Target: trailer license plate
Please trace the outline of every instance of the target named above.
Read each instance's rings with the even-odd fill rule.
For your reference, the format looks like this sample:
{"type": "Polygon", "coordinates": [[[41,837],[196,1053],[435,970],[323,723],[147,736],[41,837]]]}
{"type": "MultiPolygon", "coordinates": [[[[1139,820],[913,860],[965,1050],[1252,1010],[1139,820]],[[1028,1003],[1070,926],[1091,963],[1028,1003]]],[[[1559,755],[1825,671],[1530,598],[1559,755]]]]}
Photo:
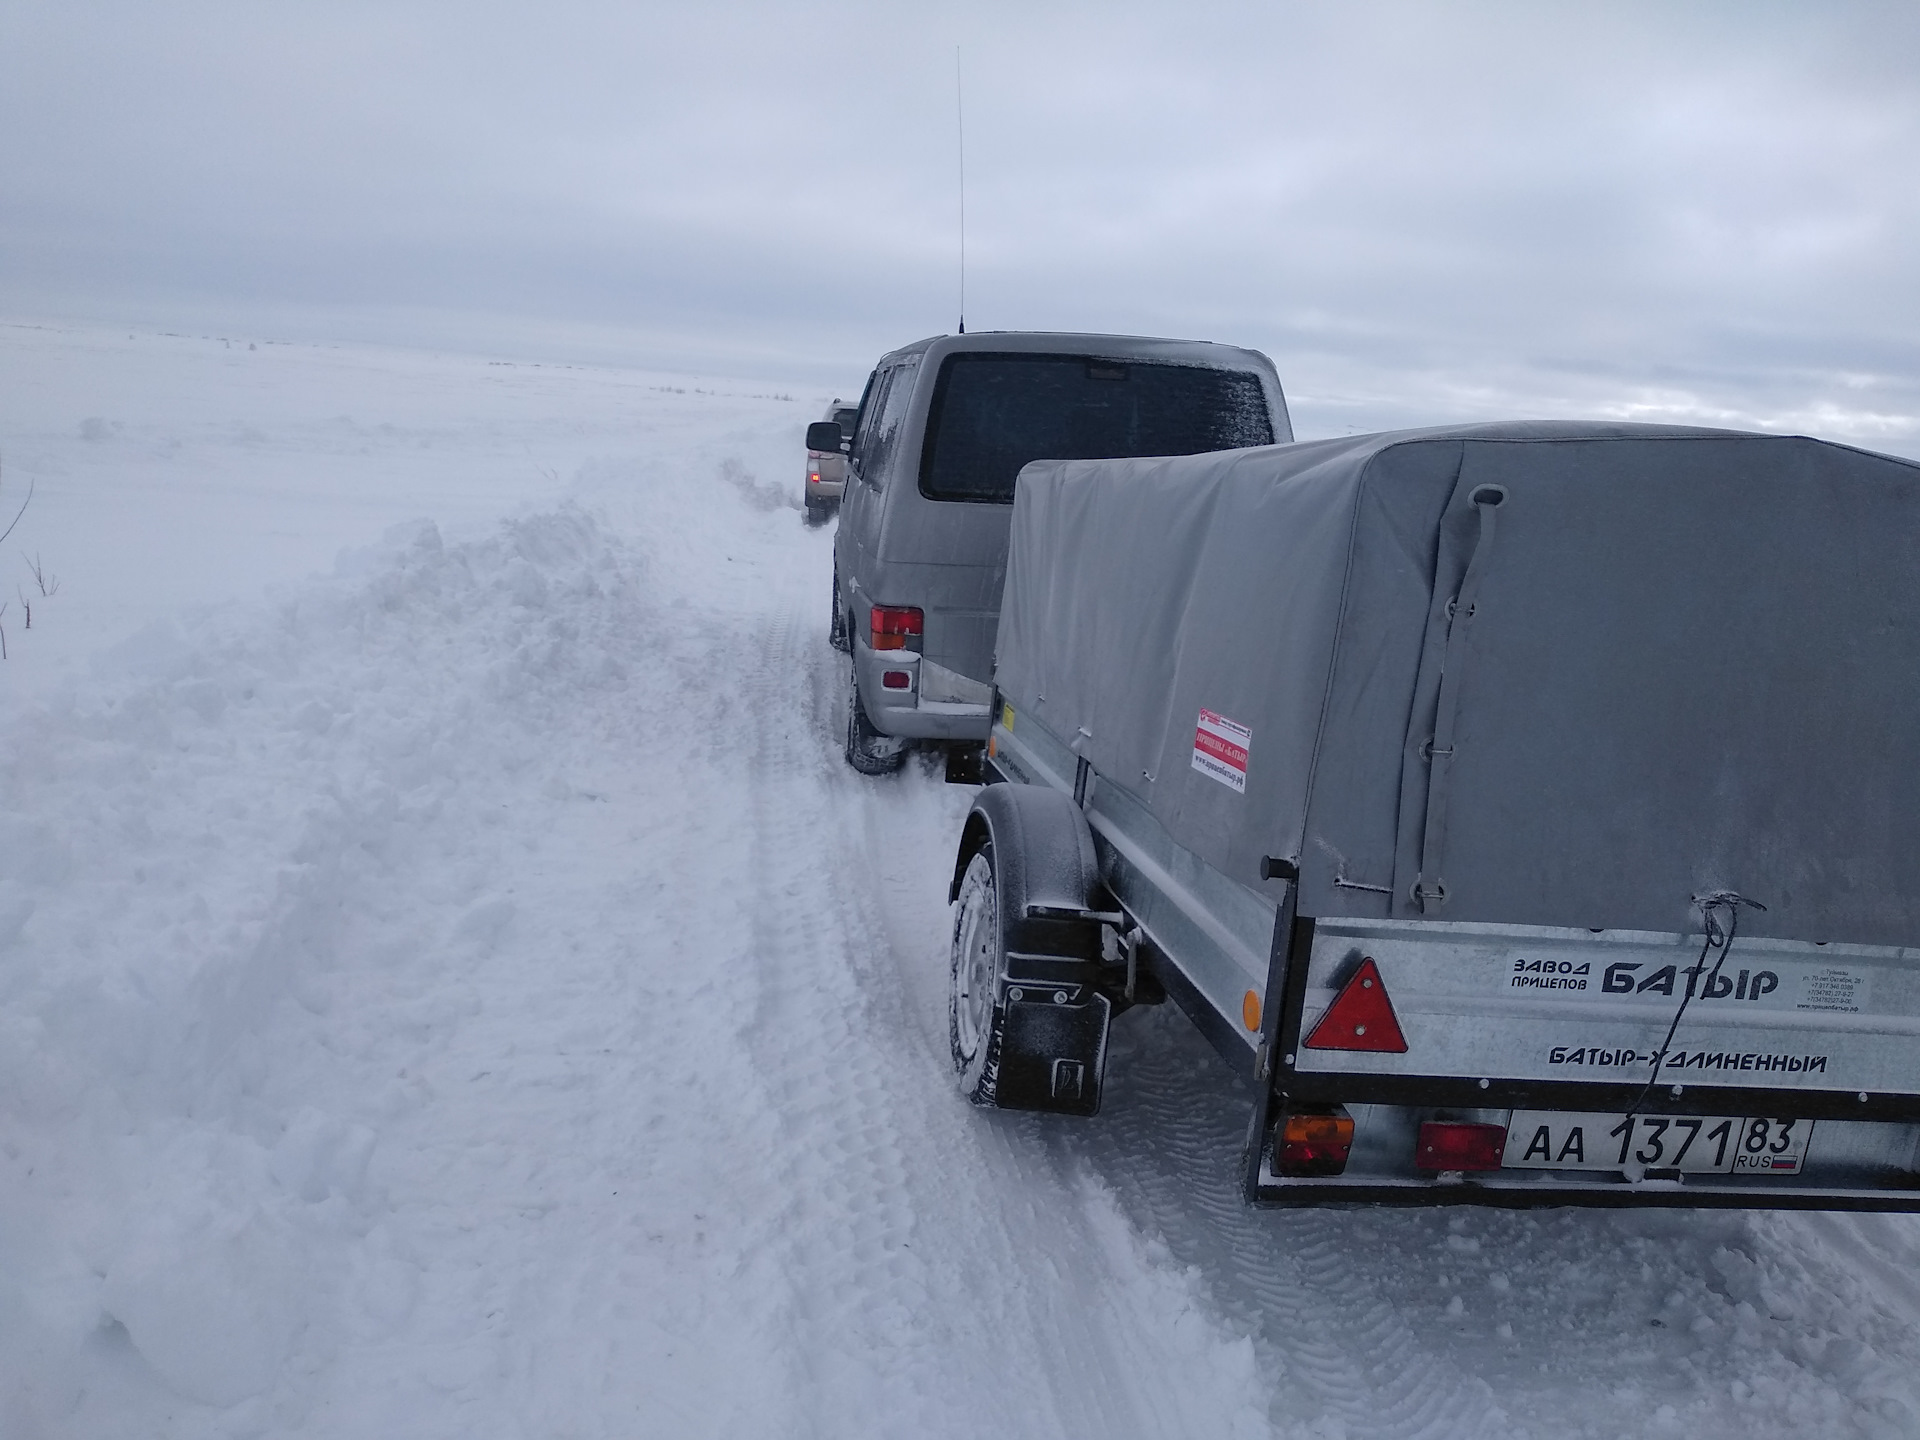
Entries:
{"type": "Polygon", "coordinates": [[[1797,1174],[1801,1171],[1814,1122],[1805,1119],[1745,1118],[1566,1112],[1515,1111],[1510,1118],[1502,1163],[1505,1168],[1582,1170],[1636,1168],[1689,1173],[1797,1174]]]}

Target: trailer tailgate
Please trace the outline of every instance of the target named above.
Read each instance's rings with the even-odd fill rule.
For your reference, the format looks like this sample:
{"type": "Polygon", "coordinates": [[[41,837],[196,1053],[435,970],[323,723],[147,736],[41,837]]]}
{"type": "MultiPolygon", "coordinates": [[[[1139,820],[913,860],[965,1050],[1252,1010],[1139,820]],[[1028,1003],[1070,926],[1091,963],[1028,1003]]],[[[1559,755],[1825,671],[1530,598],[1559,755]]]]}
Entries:
{"type": "Polygon", "coordinates": [[[1299,997],[1298,1026],[1284,1064],[1300,1074],[1443,1077],[1468,1080],[1645,1083],[1683,1000],[1687,1006],[1658,1073],[1661,1088],[1723,1087],[1875,1097],[1920,1096],[1920,950],[1741,937],[1724,959],[1695,935],[1462,923],[1324,919],[1316,922],[1299,997]],[[1405,1042],[1405,1050],[1356,1050],[1311,1043],[1318,1022],[1368,959],[1376,969],[1405,1042]]]}

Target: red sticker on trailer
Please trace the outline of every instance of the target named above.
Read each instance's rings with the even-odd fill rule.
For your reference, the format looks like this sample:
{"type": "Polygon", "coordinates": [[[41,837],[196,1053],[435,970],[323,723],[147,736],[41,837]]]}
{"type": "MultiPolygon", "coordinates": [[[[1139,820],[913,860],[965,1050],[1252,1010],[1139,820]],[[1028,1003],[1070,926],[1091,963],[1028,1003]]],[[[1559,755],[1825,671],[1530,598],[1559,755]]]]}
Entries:
{"type": "Polygon", "coordinates": [[[1199,713],[1191,767],[1232,788],[1237,793],[1244,794],[1251,734],[1249,729],[1210,710],[1202,709],[1199,713]]]}

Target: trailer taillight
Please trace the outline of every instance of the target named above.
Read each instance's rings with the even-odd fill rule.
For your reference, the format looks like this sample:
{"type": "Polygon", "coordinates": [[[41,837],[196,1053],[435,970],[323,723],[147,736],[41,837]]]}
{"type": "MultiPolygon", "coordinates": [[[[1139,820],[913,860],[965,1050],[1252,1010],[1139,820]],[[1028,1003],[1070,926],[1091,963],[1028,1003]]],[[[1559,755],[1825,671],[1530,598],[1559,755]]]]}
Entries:
{"type": "Polygon", "coordinates": [[[1503,1125],[1464,1122],[1428,1121],[1419,1127],[1414,1160],[1415,1168],[1424,1171],[1487,1171],[1501,1168],[1507,1131],[1503,1125]]]}
{"type": "Polygon", "coordinates": [[[872,649],[887,650],[908,648],[909,637],[921,637],[923,629],[923,611],[917,607],[899,607],[874,605],[870,613],[872,649]]]}
{"type": "Polygon", "coordinates": [[[1288,1113],[1274,1128],[1274,1166],[1280,1176],[1329,1176],[1342,1174],[1349,1157],[1354,1131],[1354,1122],[1344,1107],[1335,1104],[1323,1113],[1288,1113]]]}
{"type": "Polygon", "coordinates": [[[1366,957],[1302,1044],[1307,1048],[1370,1052],[1405,1053],[1408,1048],[1377,965],[1372,957],[1366,957]]]}

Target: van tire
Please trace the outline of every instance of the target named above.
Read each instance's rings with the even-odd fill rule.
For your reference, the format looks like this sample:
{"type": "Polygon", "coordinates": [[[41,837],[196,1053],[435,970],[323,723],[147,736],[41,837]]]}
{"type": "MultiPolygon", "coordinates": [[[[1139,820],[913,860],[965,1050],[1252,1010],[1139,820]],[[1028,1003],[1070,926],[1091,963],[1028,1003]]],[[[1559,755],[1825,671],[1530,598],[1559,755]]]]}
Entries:
{"type": "Polygon", "coordinates": [[[988,841],[974,853],[960,882],[950,946],[949,1031],[950,1049],[961,1094],[975,1106],[996,1107],[1000,1056],[1005,1034],[1005,1007],[999,1003],[999,990],[1006,971],[1004,931],[1000,923],[992,847],[988,841]]]}
{"type": "Polygon", "coordinates": [[[847,615],[841,604],[838,581],[837,558],[834,565],[829,636],[829,641],[832,648],[843,653],[849,653],[851,649],[850,628],[847,615]]]}
{"type": "Polygon", "coordinates": [[[897,771],[904,762],[907,742],[903,739],[886,735],[874,727],[864,708],[855,674],[850,666],[848,674],[847,723],[844,752],[847,763],[861,774],[877,776],[897,771]]]}
{"type": "Polygon", "coordinates": [[[833,502],[806,497],[804,501],[804,521],[808,527],[817,528],[827,523],[832,517],[836,508],[833,502]]]}

